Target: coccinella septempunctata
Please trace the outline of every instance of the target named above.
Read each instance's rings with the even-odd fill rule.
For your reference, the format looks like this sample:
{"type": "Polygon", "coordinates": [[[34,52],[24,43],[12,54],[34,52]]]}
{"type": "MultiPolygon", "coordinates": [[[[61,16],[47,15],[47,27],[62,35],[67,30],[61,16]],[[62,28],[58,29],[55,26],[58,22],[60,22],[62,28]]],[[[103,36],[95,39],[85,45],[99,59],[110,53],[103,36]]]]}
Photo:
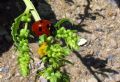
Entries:
{"type": "Polygon", "coordinates": [[[51,22],[47,20],[43,19],[44,20],[40,20],[38,21],[33,23],[32,26],[32,30],[36,35],[37,36],[41,36],[39,35],[46,34],[48,37],[50,34],[50,30],[51,22]]]}

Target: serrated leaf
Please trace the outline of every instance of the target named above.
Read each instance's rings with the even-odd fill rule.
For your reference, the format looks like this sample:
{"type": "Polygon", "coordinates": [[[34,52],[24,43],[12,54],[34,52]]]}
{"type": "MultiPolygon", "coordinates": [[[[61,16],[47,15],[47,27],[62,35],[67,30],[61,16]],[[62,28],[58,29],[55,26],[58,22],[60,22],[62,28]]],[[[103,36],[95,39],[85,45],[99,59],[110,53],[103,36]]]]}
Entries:
{"type": "Polygon", "coordinates": [[[18,36],[17,30],[19,29],[19,27],[21,21],[21,17],[25,15],[25,12],[23,13],[17,17],[14,21],[14,22],[11,27],[11,34],[13,38],[14,43],[17,48],[18,45],[18,38],[17,40],[18,36]]]}

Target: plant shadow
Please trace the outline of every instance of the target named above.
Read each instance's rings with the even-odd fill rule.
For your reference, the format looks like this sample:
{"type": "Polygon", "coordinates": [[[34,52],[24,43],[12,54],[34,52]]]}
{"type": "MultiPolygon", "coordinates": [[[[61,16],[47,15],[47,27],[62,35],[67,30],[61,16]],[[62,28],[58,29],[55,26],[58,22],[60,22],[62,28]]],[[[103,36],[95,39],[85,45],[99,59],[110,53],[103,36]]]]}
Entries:
{"type": "Polygon", "coordinates": [[[66,3],[74,3],[74,1],[72,0],[65,0],[66,3]]]}
{"type": "Polygon", "coordinates": [[[111,2],[114,1],[115,1],[115,2],[120,9],[120,0],[111,0],[111,2]]]}
{"type": "Polygon", "coordinates": [[[81,19],[81,20],[80,24],[84,22],[84,20],[91,19],[92,20],[96,20],[96,15],[102,17],[104,20],[105,17],[98,12],[90,13],[89,11],[93,10],[90,8],[90,7],[92,0],[86,0],[87,4],[83,6],[85,7],[84,10],[84,14],[79,14],[79,19],[81,19]]]}
{"type": "Polygon", "coordinates": [[[55,14],[52,9],[49,3],[45,0],[33,0],[33,2],[35,6],[38,11],[38,12],[40,15],[41,19],[43,19],[52,20],[50,19],[56,20],[56,18],[55,14]]]}
{"type": "Polygon", "coordinates": [[[13,0],[1,0],[0,3],[0,57],[1,57],[3,53],[9,50],[13,44],[12,39],[11,32],[10,34],[11,30],[10,28],[13,21],[10,20],[14,20],[14,17],[16,17],[18,13],[15,14],[15,12],[19,12],[17,7],[16,6],[16,2],[13,0]]]}
{"type": "Polygon", "coordinates": [[[79,58],[83,65],[86,66],[88,71],[96,78],[97,82],[101,82],[103,81],[99,78],[97,74],[100,74],[105,77],[108,77],[107,73],[119,74],[118,73],[118,72],[110,68],[106,68],[107,63],[107,59],[105,60],[101,60],[103,59],[96,58],[91,55],[86,55],[88,56],[83,57],[78,53],[80,52],[74,51],[75,55],[79,58]],[[93,68],[94,68],[94,69],[93,70],[93,68]]]}
{"type": "Polygon", "coordinates": [[[92,32],[89,31],[83,28],[88,25],[84,24],[79,24],[75,25],[77,24],[72,24],[72,23],[68,21],[64,23],[60,26],[62,26],[66,28],[66,29],[75,30],[78,32],[85,33],[83,32],[91,34],[92,32]]]}

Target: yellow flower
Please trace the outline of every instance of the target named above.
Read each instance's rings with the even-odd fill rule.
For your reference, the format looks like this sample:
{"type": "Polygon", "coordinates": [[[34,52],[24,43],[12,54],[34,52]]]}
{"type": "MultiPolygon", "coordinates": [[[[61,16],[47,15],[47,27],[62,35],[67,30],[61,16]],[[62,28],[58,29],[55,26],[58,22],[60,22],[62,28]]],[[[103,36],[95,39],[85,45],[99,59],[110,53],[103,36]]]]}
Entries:
{"type": "Polygon", "coordinates": [[[45,42],[43,42],[40,46],[38,50],[38,55],[39,53],[40,57],[44,57],[42,56],[46,55],[47,43],[45,42]]]}

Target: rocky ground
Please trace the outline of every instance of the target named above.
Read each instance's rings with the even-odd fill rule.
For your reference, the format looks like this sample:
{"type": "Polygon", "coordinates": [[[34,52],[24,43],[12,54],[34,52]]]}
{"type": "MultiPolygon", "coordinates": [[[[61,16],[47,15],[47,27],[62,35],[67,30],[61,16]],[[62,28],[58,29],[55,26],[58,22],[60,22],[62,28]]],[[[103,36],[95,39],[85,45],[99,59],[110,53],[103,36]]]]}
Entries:
{"type": "MultiPolygon", "coordinates": [[[[74,63],[74,65],[70,65],[68,64],[64,67],[66,70],[70,75],[70,82],[120,82],[120,29],[120,17],[119,0],[116,0],[118,4],[118,5],[114,2],[113,1],[115,0],[48,0],[46,1],[40,0],[39,3],[34,3],[36,6],[41,18],[45,18],[50,20],[53,21],[58,20],[65,17],[70,19],[76,24],[72,27],[77,29],[78,33],[81,38],[85,38],[87,41],[87,43],[81,46],[79,51],[74,51],[67,59],[74,63]]],[[[5,2],[0,2],[0,57],[0,82],[35,82],[35,74],[36,70],[34,69],[38,68],[40,61],[39,61],[37,53],[36,54],[37,48],[37,43],[32,43],[31,42],[30,47],[33,52],[33,57],[35,61],[36,62],[31,61],[32,65],[31,69],[31,73],[27,78],[21,77],[19,73],[16,58],[17,60],[17,52],[15,52],[14,47],[12,44],[12,40],[10,34],[10,27],[13,21],[12,20],[21,12],[22,12],[23,8],[20,4],[25,5],[22,3],[16,2],[12,0],[11,1],[5,2]]],[[[47,81],[41,78],[37,78],[36,82],[44,82],[47,81]]]]}

